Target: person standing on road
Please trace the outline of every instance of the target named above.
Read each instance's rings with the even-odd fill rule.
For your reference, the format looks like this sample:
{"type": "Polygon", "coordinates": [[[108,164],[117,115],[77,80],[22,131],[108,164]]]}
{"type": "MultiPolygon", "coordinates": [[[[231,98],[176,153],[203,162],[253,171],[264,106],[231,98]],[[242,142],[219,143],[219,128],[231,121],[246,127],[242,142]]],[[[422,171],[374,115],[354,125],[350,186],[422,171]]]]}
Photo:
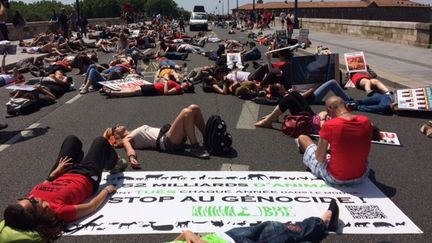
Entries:
{"type": "Polygon", "coordinates": [[[327,114],[333,118],[324,122],[320,131],[320,138],[316,146],[309,136],[301,135],[298,138],[300,151],[304,151],[303,163],[308,167],[315,176],[322,179],[327,183],[335,185],[349,185],[361,182],[368,174],[368,158],[371,146],[371,141],[373,133],[373,127],[371,122],[368,117],[360,115],[353,115],[347,108],[342,98],[336,96],[332,96],[326,100],[327,114]],[[331,156],[326,152],[330,143],[331,156]]]}
{"type": "Polygon", "coordinates": [[[66,13],[66,11],[64,7],[63,9],[62,7],[61,12],[58,18],[58,22],[63,33],[63,37],[65,38],[69,38],[69,19],[66,13]]]}
{"type": "Polygon", "coordinates": [[[7,16],[7,11],[5,6],[4,5],[3,1],[0,1],[0,32],[2,35],[2,39],[0,40],[9,40],[9,35],[8,37],[9,32],[6,24],[7,16]]]}
{"type": "Polygon", "coordinates": [[[285,24],[285,20],[287,15],[286,14],[284,11],[282,11],[279,16],[279,17],[281,24],[281,28],[283,31],[285,24]]]}
{"type": "Polygon", "coordinates": [[[124,168],[125,160],[119,160],[116,152],[110,145],[106,139],[102,137],[98,137],[94,139],[85,157],[82,148],[82,142],[75,136],[70,135],[64,140],[56,161],[51,171],[45,181],[35,186],[31,192],[24,198],[18,200],[18,202],[7,206],[4,212],[5,225],[15,229],[29,231],[35,231],[39,233],[41,237],[50,242],[60,237],[64,222],[71,222],[82,218],[96,211],[110,195],[116,192],[116,187],[113,185],[109,185],[102,189],[90,201],[85,202],[98,190],[104,169],[111,170],[116,169],[120,167],[124,168]]]}
{"type": "Polygon", "coordinates": [[[18,38],[20,44],[23,40],[23,34],[24,28],[26,24],[26,22],[22,15],[21,15],[19,11],[16,11],[13,20],[13,24],[15,28],[17,33],[18,33],[18,38]]]}
{"type": "Polygon", "coordinates": [[[186,32],[185,27],[184,17],[182,15],[179,19],[179,30],[183,33],[185,33],[186,32]]]}
{"type": "Polygon", "coordinates": [[[289,39],[292,39],[293,31],[295,23],[295,17],[291,10],[289,10],[285,20],[286,20],[287,28],[287,35],[289,39]]]}

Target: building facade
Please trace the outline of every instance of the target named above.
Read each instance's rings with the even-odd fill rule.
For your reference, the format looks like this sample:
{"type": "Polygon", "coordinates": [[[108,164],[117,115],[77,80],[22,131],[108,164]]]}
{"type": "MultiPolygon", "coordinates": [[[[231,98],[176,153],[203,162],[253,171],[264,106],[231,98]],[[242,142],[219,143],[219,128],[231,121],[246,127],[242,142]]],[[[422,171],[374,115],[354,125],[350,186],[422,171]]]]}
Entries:
{"type": "MultiPolygon", "coordinates": [[[[362,0],[360,1],[355,1],[327,2],[323,1],[317,2],[312,1],[308,2],[299,1],[297,13],[298,18],[318,18],[341,19],[379,20],[392,21],[424,22],[428,23],[432,22],[432,7],[428,4],[422,4],[407,0],[362,0]]],[[[271,2],[255,3],[255,11],[269,10],[277,15],[282,11],[286,11],[288,9],[294,9],[294,2],[291,0],[286,3],[284,2],[271,2]]],[[[253,11],[253,4],[252,3],[239,6],[239,9],[233,9],[234,13],[238,11],[247,12],[253,11]]]]}

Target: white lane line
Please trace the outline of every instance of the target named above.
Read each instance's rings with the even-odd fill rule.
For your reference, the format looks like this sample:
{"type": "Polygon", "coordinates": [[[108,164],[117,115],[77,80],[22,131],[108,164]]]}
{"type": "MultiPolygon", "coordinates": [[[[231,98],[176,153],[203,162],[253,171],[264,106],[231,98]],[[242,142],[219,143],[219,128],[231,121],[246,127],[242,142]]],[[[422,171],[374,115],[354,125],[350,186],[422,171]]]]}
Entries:
{"type": "Polygon", "coordinates": [[[249,171],[249,167],[248,165],[236,164],[231,164],[226,163],[222,164],[220,171],[249,171]]]}
{"type": "Polygon", "coordinates": [[[26,137],[33,132],[30,130],[36,128],[42,124],[40,123],[34,123],[10,139],[4,144],[1,144],[0,147],[0,152],[4,151],[7,148],[17,142],[21,139],[26,137]]]}
{"type": "Polygon", "coordinates": [[[66,104],[71,104],[77,100],[83,95],[80,94],[78,94],[66,102],[66,104]]]}
{"type": "Polygon", "coordinates": [[[245,102],[242,106],[242,108],[239,119],[236,126],[237,129],[248,129],[252,130],[257,128],[254,125],[258,118],[259,112],[259,105],[251,101],[245,101],[245,102]]]}

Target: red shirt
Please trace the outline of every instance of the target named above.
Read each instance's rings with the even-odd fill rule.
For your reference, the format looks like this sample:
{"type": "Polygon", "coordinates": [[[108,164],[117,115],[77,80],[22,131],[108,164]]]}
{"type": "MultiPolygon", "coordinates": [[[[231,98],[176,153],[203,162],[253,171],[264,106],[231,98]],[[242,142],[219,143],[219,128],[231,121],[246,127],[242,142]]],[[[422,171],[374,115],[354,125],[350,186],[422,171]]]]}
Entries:
{"type": "Polygon", "coordinates": [[[348,120],[338,117],[325,122],[320,132],[320,136],[329,142],[331,150],[331,157],[327,169],[334,178],[338,180],[349,180],[359,178],[364,175],[367,167],[367,161],[371,145],[372,125],[369,119],[365,116],[358,115],[360,116],[353,116],[353,120],[348,120]]]}
{"type": "MultiPolygon", "coordinates": [[[[181,86],[175,82],[170,80],[168,82],[168,90],[172,90],[170,89],[175,88],[177,94],[182,94],[183,92],[183,90],[181,86]]],[[[157,92],[161,95],[164,95],[164,85],[166,85],[162,82],[154,84],[154,87],[159,91],[157,92]]]]}
{"type": "Polygon", "coordinates": [[[49,207],[56,213],[59,218],[66,222],[70,222],[76,220],[76,210],[74,205],[80,204],[93,194],[93,190],[91,180],[85,176],[78,174],[66,173],[57,178],[53,181],[39,184],[35,186],[29,194],[29,197],[39,198],[49,203],[49,207]]]}

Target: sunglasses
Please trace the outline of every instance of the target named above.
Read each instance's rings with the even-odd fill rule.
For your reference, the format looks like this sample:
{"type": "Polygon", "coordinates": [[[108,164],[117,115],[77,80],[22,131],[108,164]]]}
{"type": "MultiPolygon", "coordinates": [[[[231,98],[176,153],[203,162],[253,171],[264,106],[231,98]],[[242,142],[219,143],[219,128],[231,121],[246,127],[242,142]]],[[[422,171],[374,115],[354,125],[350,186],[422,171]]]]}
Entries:
{"type": "Polygon", "coordinates": [[[19,200],[17,201],[28,200],[34,208],[38,206],[36,205],[39,205],[39,201],[38,201],[34,198],[19,198],[21,199],[17,199],[19,200]]]}

